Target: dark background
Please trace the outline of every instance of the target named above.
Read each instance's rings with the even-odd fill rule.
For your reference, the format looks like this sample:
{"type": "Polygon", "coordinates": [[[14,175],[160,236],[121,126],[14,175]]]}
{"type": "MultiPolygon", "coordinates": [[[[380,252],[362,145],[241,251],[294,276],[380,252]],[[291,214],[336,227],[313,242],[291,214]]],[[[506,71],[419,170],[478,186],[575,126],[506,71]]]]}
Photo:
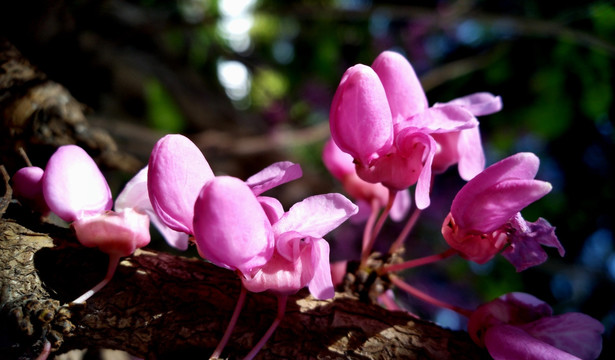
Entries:
{"type": "MultiPolygon", "coordinates": [[[[136,156],[145,164],[153,143],[165,133],[181,132],[191,137],[204,152],[216,174],[230,174],[244,179],[274,161],[289,160],[301,163],[305,176],[277,191],[286,206],[314,194],[342,190],[323,167],[320,158],[321,145],[328,136],[328,112],[332,96],[345,69],[357,63],[370,64],[381,51],[391,49],[406,55],[420,76],[431,105],[482,90],[503,96],[503,111],[480,119],[488,164],[520,151],[532,151],[542,159],[538,178],[553,183],[553,192],[522,212],[527,221],[543,216],[557,228],[556,233],[568,253],[562,259],[551,249],[549,262],[518,274],[501,257],[479,267],[456,258],[407,272],[408,281],[434,295],[469,308],[509,291],[526,291],[553,305],[555,312],[580,311],[599,319],[606,327],[602,359],[614,358],[612,343],[615,312],[614,172],[613,85],[615,81],[615,4],[611,1],[565,1],[556,3],[541,1],[413,1],[411,6],[405,1],[223,1],[101,0],[95,1],[37,0],[3,2],[0,6],[0,30],[39,68],[65,87],[88,108],[88,117],[93,125],[105,128],[118,140],[120,147],[136,156]],[[234,84],[220,74],[226,70],[250,80],[234,84]]],[[[438,231],[455,193],[463,184],[453,168],[436,179],[432,205],[423,215],[409,240],[407,252],[409,258],[432,254],[447,248],[438,231]]],[[[466,326],[456,315],[427,306],[401,293],[397,298],[412,311],[454,328],[466,326]]],[[[347,224],[330,237],[335,259],[352,257],[353,240],[360,236],[360,226],[347,224]]],[[[115,193],[132,174],[115,174],[110,181],[115,193]]],[[[388,224],[381,243],[395,236],[400,225],[388,224]]]]}

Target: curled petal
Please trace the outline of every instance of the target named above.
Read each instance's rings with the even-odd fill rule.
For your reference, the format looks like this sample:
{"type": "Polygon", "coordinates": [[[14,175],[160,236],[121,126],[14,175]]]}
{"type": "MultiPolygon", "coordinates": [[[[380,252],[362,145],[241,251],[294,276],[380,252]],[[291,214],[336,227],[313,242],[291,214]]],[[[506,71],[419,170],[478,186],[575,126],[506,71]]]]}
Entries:
{"type": "Polygon", "coordinates": [[[268,190],[282,184],[300,178],[302,175],[302,171],[300,165],[287,161],[279,162],[272,164],[246,180],[247,185],[251,188],[255,195],[259,195],[268,190]]]}
{"type": "Polygon", "coordinates": [[[398,124],[395,131],[398,131],[405,127],[411,127],[421,129],[430,133],[443,133],[473,128],[478,126],[478,121],[474,115],[464,108],[456,105],[446,105],[442,106],[429,108],[409,118],[404,122],[398,124]]]}
{"type": "Polygon", "coordinates": [[[171,134],[162,138],[156,143],[149,159],[148,182],[148,192],[154,212],[159,216],[162,222],[172,229],[181,232],[192,234],[192,223],[194,215],[194,203],[203,185],[214,177],[212,170],[202,153],[194,143],[183,135],[171,134]]]}
{"type": "Polygon", "coordinates": [[[408,213],[410,209],[411,203],[411,198],[410,194],[408,190],[400,190],[402,191],[397,191],[395,199],[392,207],[390,211],[390,216],[392,220],[398,222],[404,219],[408,213]]]}
{"type": "Polygon", "coordinates": [[[496,360],[516,360],[520,359],[533,360],[579,360],[579,358],[557,348],[528,334],[524,331],[514,326],[504,324],[487,329],[485,336],[485,344],[491,356],[496,360]]]}
{"type": "Polygon", "coordinates": [[[525,221],[519,212],[511,222],[511,228],[509,238],[510,245],[501,253],[516,269],[519,272],[542,263],[547,260],[548,256],[546,252],[542,249],[541,245],[558,248],[560,256],[564,256],[565,251],[555,234],[555,228],[550,225],[545,219],[539,218],[536,222],[532,223],[525,221]]]}
{"type": "Polygon", "coordinates": [[[549,317],[545,317],[535,321],[518,326],[532,336],[559,349],[585,360],[591,360],[595,359],[600,355],[602,347],[602,338],[601,336],[604,331],[604,326],[597,320],[585,314],[579,313],[568,313],[549,317]]]}
{"type": "Polygon", "coordinates": [[[219,266],[230,269],[237,269],[248,277],[271,258],[274,247],[274,239],[270,222],[256,197],[248,186],[241,179],[225,176],[221,176],[209,181],[202,189],[195,203],[194,234],[199,254],[206,259],[219,266]]]}
{"type": "Polygon", "coordinates": [[[492,114],[498,112],[502,109],[502,101],[500,96],[494,96],[493,94],[486,92],[480,92],[455,99],[446,103],[435,103],[433,107],[437,107],[449,104],[461,106],[465,108],[476,116],[480,116],[492,114]]]}
{"type": "Polygon", "coordinates": [[[385,90],[390,107],[394,122],[396,123],[411,117],[423,111],[428,108],[428,102],[425,93],[413,68],[406,58],[398,53],[390,51],[384,51],[375,59],[372,65],[373,69],[380,79],[385,90]]]}
{"type": "Polygon", "coordinates": [[[103,175],[91,157],[81,148],[75,145],[67,145],[59,147],[48,161],[43,177],[43,193],[47,204],[52,211],[65,221],[70,222],[86,217],[102,213],[112,208],[111,192],[103,175]]]}
{"type": "Polygon", "coordinates": [[[341,194],[331,193],[329,194],[317,195],[309,197],[291,207],[287,213],[282,216],[278,222],[273,225],[273,229],[276,235],[280,235],[286,232],[292,231],[315,238],[321,238],[346,220],[350,217],[358,212],[358,207],[341,194]]]}
{"type": "Polygon", "coordinates": [[[271,224],[276,223],[284,213],[283,205],[276,198],[264,196],[258,196],[257,198],[269,220],[271,224]]]}
{"type": "Polygon", "coordinates": [[[158,230],[170,246],[180,250],[187,250],[189,242],[188,238],[188,234],[173,230],[167,226],[161,220],[154,211],[150,201],[147,187],[148,169],[147,165],[135,175],[125,186],[116,199],[114,207],[115,211],[120,212],[126,209],[134,209],[143,212],[149,216],[151,222],[158,230]]]}
{"type": "Polygon", "coordinates": [[[308,284],[309,291],[315,298],[323,300],[333,298],[335,293],[332,281],[329,254],[329,244],[323,239],[313,239],[311,253],[313,275],[308,284]]]}
{"type": "Polygon", "coordinates": [[[393,126],[391,113],[384,89],[377,75],[370,67],[358,64],[348,69],[343,76],[334,97],[330,112],[330,126],[332,137],[341,150],[348,153],[353,157],[364,164],[368,164],[374,159],[387,153],[391,147],[393,140],[393,126]]]}
{"type": "Polygon", "coordinates": [[[96,247],[108,254],[113,254],[121,257],[131,255],[138,248],[145,246],[150,242],[149,227],[149,216],[131,209],[126,209],[119,213],[111,211],[76,220],[72,225],[81,244],[87,247],[96,247]]]}
{"type": "Polygon", "coordinates": [[[437,146],[435,140],[430,136],[420,131],[413,131],[413,129],[407,128],[398,134],[397,145],[401,153],[408,157],[413,157],[417,160],[420,160],[420,166],[412,171],[418,176],[416,182],[415,197],[415,201],[417,208],[424,209],[428,207],[430,203],[430,199],[429,195],[431,188],[432,175],[431,174],[431,169],[437,146]]]}
{"type": "Polygon", "coordinates": [[[467,181],[471,180],[475,176],[484,170],[485,166],[485,159],[479,128],[475,127],[476,128],[467,129],[459,132],[459,136],[457,144],[458,159],[458,170],[461,178],[467,181]]]}

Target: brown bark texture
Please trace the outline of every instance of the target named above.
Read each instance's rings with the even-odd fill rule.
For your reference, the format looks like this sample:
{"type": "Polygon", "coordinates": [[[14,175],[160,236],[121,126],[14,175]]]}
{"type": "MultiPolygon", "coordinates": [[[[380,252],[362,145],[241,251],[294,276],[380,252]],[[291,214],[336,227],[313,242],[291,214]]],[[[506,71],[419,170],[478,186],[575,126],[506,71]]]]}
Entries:
{"type": "MultiPolygon", "coordinates": [[[[40,164],[60,145],[75,143],[87,150],[100,165],[134,174],[141,165],[135,158],[121,152],[107,133],[90,126],[83,112],[84,108],[62,86],[51,81],[29,64],[11,44],[0,39],[0,81],[1,147],[4,183],[0,205],[0,359],[35,359],[46,340],[52,344],[52,354],[60,354],[72,349],[95,348],[119,349],[141,358],[152,359],[207,358],[218,343],[232,314],[240,289],[240,281],[235,273],[217,267],[201,259],[185,257],[145,248],[122,260],[111,282],[83,305],[70,305],[70,301],[103,279],[108,257],[95,249],[85,248],[79,244],[70,228],[50,224],[13,199],[8,176],[25,164],[19,153],[19,148],[42,158],[32,161],[40,164]]],[[[451,331],[403,312],[388,311],[353,291],[337,292],[334,300],[316,300],[304,290],[289,298],[285,315],[277,330],[256,358],[263,359],[473,359],[485,357],[484,352],[475,346],[465,332],[451,331]]],[[[276,316],[277,298],[269,293],[249,294],[236,327],[222,356],[233,359],[245,356],[265,332],[276,316]]]]}

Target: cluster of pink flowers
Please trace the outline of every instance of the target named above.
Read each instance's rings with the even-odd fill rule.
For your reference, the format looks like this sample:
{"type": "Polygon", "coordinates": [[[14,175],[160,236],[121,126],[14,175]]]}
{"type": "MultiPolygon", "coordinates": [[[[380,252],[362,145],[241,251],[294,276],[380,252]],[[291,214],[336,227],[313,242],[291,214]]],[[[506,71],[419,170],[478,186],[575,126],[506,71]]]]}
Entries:
{"type": "Polygon", "coordinates": [[[390,252],[400,247],[422,211],[429,207],[434,176],[456,164],[460,175],[467,183],[456,195],[440,231],[450,249],[442,253],[376,269],[399,288],[436,305],[447,307],[469,317],[468,331],[475,342],[487,349],[495,359],[594,359],[600,354],[603,325],[587,315],[576,313],[553,316],[549,305],[527,294],[510,293],[470,311],[439,301],[404,282],[392,272],[438,261],[454,255],[482,264],[501,253],[519,272],[548,260],[543,246],[556,248],[562,257],[565,252],[552,227],[544,218],[531,223],[522,218],[521,210],[551,192],[551,183],[535,179],[540,159],[532,153],[518,153],[486,167],[477,117],[501,111],[502,99],[489,93],[477,93],[431,106],[410,63],[399,53],[384,51],[371,66],[355,65],[344,73],[332,103],[330,115],[331,138],[323,148],[323,163],[359,206],[337,193],[311,196],[285,210],[279,200],[262,194],[273,188],[302,177],[301,166],[291,162],[277,162],[245,180],[230,176],[216,176],[198,147],[183,135],[166,135],[153,148],[148,165],[128,182],[113,204],[109,187],[98,167],[85,151],[74,145],[62,146],[52,155],[45,169],[30,166],[13,175],[15,195],[43,214],[53,213],[71,225],[83,246],[96,247],[109,255],[109,269],[104,280],[73,302],[82,303],[111,280],[119,259],[150,243],[150,220],[171,246],[184,251],[193,243],[203,259],[237,274],[243,287],[228,328],[211,357],[221,354],[239,314],[247,292],[269,291],[279,297],[278,317],[246,358],[253,358],[273,332],[284,315],[287,296],[306,287],[317,300],[335,297],[328,242],[323,237],[355,214],[358,221],[366,221],[360,266],[364,266],[386,218],[400,221],[406,218],[412,206],[408,189],[414,185],[414,211],[390,252]]]}
{"type": "MultiPolygon", "coordinates": [[[[562,257],[565,252],[552,227],[544,218],[530,223],[521,216],[521,210],[551,192],[551,184],[535,179],[539,165],[539,158],[531,153],[517,153],[486,168],[477,117],[502,110],[501,98],[488,93],[477,93],[429,107],[425,94],[410,63],[401,54],[385,51],[369,66],[359,64],[351,67],[344,73],[332,103],[330,115],[331,142],[327,143],[323,151],[323,160],[329,170],[342,184],[347,193],[359,201],[374,204],[371,208],[384,209],[376,226],[367,221],[362,259],[365,260],[389,211],[392,219],[398,221],[398,213],[406,213],[409,202],[398,199],[398,193],[414,186],[416,210],[390,251],[392,253],[401,245],[422,210],[429,206],[434,175],[457,163],[460,176],[468,181],[453,199],[450,212],[444,220],[441,232],[450,249],[442,253],[383,267],[380,274],[389,274],[392,283],[401,289],[435,305],[446,307],[470,318],[469,329],[474,341],[481,346],[485,346],[495,359],[595,359],[600,353],[603,326],[596,320],[586,315],[575,313],[553,316],[549,306],[528,294],[508,294],[473,311],[460,308],[433,298],[399,279],[393,272],[438,261],[456,254],[482,265],[500,252],[519,272],[547,261],[547,254],[541,246],[554,247],[562,257]]],[[[390,303],[389,294],[383,294],[383,303],[390,303]]]]}

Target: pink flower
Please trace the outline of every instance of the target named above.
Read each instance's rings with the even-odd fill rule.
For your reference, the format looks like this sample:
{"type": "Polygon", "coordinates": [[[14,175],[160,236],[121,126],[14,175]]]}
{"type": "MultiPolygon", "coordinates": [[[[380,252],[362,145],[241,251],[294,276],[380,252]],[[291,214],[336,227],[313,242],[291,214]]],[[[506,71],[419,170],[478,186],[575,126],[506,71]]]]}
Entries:
{"type": "Polygon", "coordinates": [[[598,321],[582,313],[569,313],[553,316],[551,306],[531,295],[523,293],[510,293],[478,307],[470,317],[468,325],[468,332],[475,343],[482,347],[486,347],[492,357],[497,360],[507,360],[526,359],[530,360],[565,359],[577,359],[592,360],[597,358],[601,352],[602,342],[603,325],[598,321]]]}
{"type": "Polygon", "coordinates": [[[340,224],[357,211],[356,206],[340,194],[314,195],[295,205],[286,214],[277,200],[267,197],[257,197],[246,183],[236,178],[225,176],[213,178],[204,186],[195,203],[194,236],[200,255],[221,267],[240,270],[245,288],[254,292],[269,290],[282,295],[292,294],[304,287],[308,286],[313,295],[319,298],[328,298],[334,296],[329,264],[329,245],[322,237],[340,224]]]}
{"type": "MultiPolygon", "coordinates": [[[[370,183],[365,181],[358,176],[355,169],[352,156],[340,150],[333,140],[329,139],[325,144],[323,149],[322,158],[325,165],[331,174],[342,183],[345,190],[352,198],[356,199],[359,207],[359,211],[353,219],[359,216],[366,217],[370,212],[371,204],[375,201],[379,208],[384,208],[388,201],[389,191],[385,186],[380,183],[370,183]]],[[[409,210],[411,200],[408,191],[398,191],[390,213],[391,218],[395,221],[401,221],[407,214],[409,210]]]]}
{"type": "Polygon", "coordinates": [[[371,68],[360,64],[349,68],[343,76],[333,100],[330,113],[330,124],[332,137],[341,150],[351,155],[356,161],[356,173],[363,179],[371,183],[380,183],[392,190],[401,190],[416,184],[416,205],[421,210],[430,205],[429,194],[431,183],[432,165],[436,171],[443,171],[454,162],[461,162],[462,176],[469,178],[482,169],[484,159],[477,129],[478,123],[473,113],[484,114],[499,110],[501,103],[499,98],[486,93],[473,95],[429,108],[425,94],[411,65],[402,55],[386,51],[378,56],[371,68]]]}
{"type": "Polygon", "coordinates": [[[105,178],[89,155],[82,149],[75,145],[67,145],[59,147],[49,160],[42,178],[42,190],[49,209],[71,225],[75,230],[78,240],[86,247],[98,247],[101,251],[114,256],[127,256],[133,253],[135,249],[146,245],[150,242],[149,231],[149,220],[145,214],[129,209],[118,213],[111,211],[112,201],[111,193],[105,178]]]}
{"type": "Polygon", "coordinates": [[[44,170],[39,167],[34,166],[30,166],[19,169],[12,177],[14,196],[27,206],[45,216],[49,213],[49,209],[45,201],[42,189],[42,181],[44,170]]]}
{"type": "Polygon", "coordinates": [[[242,278],[243,285],[250,291],[257,292],[268,290],[278,294],[285,295],[292,294],[307,286],[313,296],[319,299],[333,298],[334,294],[329,258],[329,247],[328,242],[322,238],[358,211],[357,207],[340,194],[323,194],[309,197],[291,207],[288,212],[281,214],[276,222],[272,224],[272,228],[275,240],[275,249],[272,257],[254,276],[242,278]]]}
{"type": "Polygon", "coordinates": [[[534,223],[526,222],[519,212],[528,205],[546,195],[551,189],[551,184],[534,179],[539,167],[539,160],[533,153],[517,153],[490,166],[467,183],[456,195],[451,206],[451,211],[443,223],[442,230],[443,237],[451,247],[457,250],[462,257],[480,263],[485,263],[508,245],[503,254],[519,271],[546,261],[547,255],[539,245],[556,247],[562,257],[565,251],[554,234],[554,230],[546,220],[540,219],[534,223]]]}

